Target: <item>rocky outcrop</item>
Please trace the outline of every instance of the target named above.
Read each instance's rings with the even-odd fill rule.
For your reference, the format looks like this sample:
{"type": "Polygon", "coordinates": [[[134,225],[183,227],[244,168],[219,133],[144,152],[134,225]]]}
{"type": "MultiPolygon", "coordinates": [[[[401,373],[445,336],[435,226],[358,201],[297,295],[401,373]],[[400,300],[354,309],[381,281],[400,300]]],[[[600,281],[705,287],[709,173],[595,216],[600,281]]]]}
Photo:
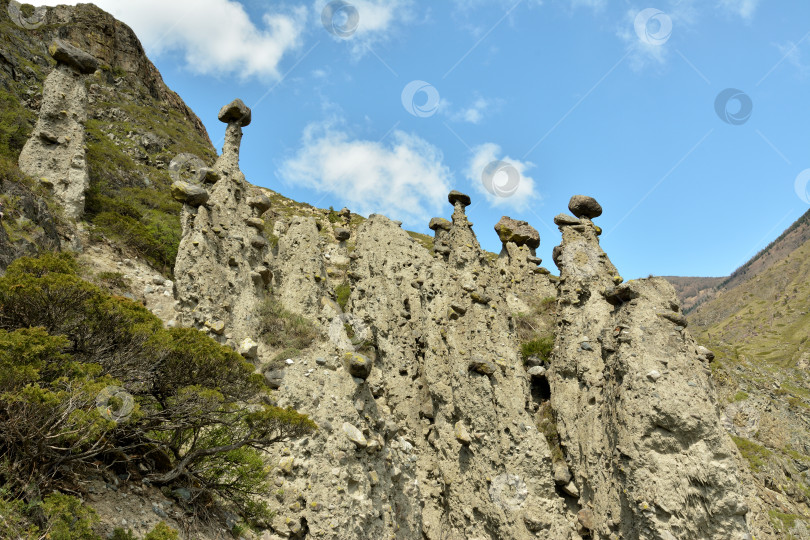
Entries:
{"type": "Polygon", "coordinates": [[[175,268],[177,298],[180,303],[179,324],[203,329],[220,341],[229,343],[236,349],[247,339],[255,339],[257,332],[257,312],[271,279],[268,260],[269,246],[264,236],[262,215],[270,206],[269,201],[247,182],[239,167],[239,150],[243,127],[249,120],[249,110],[238,100],[224,108],[219,118],[228,124],[223,152],[211,171],[199,176],[206,182],[204,186],[178,182],[172,186],[172,195],[184,204],[181,218],[183,231],[175,268]],[[230,114],[234,110],[242,110],[241,114],[230,114]]]}
{"type": "Polygon", "coordinates": [[[580,508],[587,513],[591,538],[658,539],[748,539],[745,513],[749,511],[741,489],[735,448],[719,422],[707,359],[687,332],[671,286],[660,277],[623,283],[597,241],[597,230],[589,218],[602,212],[596,201],[578,198],[569,205],[581,218],[557,217],[563,238],[554,258],[560,269],[558,331],[548,376],[552,403],[566,459],[578,492],[580,508]]]}
{"type": "Polygon", "coordinates": [[[95,58],[71,45],[57,39],[48,50],[58,63],[45,81],[39,118],[32,135],[20,154],[19,165],[23,172],[38,179],[45,185],[53,190],[56,198],[64,208],[67,218],[78,219],[84,214],[85,193],[89,186],[89,179],[85,157],[85,132],[84,125],[87,119],[87,93],[82,75],[94,72],[98,64],[95,58]]]}
{"type": "Polygon", "coordinates": [[[538,232],[526,222],[503,216],[494,227],[502,243],[502,248],[497,261],[501,280],[504,288],[513,294],[528,297],[548,298],[556,296],[556,288],[548,279],[549,271],[539,265],[542,261],[535,253],[540,244],[540,237],[538,232]]]}

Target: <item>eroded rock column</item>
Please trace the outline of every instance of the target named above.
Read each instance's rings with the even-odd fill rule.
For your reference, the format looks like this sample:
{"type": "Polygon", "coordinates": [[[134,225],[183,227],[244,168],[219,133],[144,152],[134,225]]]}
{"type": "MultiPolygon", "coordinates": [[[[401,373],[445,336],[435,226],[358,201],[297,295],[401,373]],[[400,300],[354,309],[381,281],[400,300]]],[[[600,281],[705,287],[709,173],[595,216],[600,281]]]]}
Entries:
{"type": "MultiPolygon", "coordinates": [[[[251,112],[240,100],[236,100],[219,111],[219,120],[228,124],[223,152],[211,170],[200,171],[200,183],[175,182],[172,187],[173,196],[184,203],[182,217],[183,232],[175,268],[176,285],[181,314],[179,321],[183,326],[192,326],[206,331],[221,342],[226,342],[237,348],[247,339],[257,340],[257,309],[264,298],[271,279],[269,246],[264,234],[263,214],[270,208],[270,200],[258,190],[247,183],[239,167],[239,149],[243,128],[250,123],[251,112]]],[[[247,355],[255,354],[255,347],[245,347],[247,355]]]]}
{"type": "Polygon", "coordinates": [[[563,235],[561,247],[555,248],[554,259],[560,269],[558,331],[549,372],[551,399],[566,458],[574,477],[570,495],[578,496],[580,527],[595,539],[748,539],[744,515],[748,511],[739,490],[734,447],[721,427],[714,405],[714,395],[707,369],[697,351],[697,345],[685,330],[685,318],[679,313],[673,289],[662,279],[637,280],[624,284],[598,243],[599,230],[591,220],[601,214],[602,208],[591,197],[575,196],[568,207],[577,217],[562,214],[554,218],[563,235]]]}
{"type": "Polygon", "coordinates": [[[49,52],[58,64],[45,80],[39,117],[31,137],[23,148],[19,158],[19,167],[23,172],[40,180],[43,184],[52,189],[56,198],[63,206],[66,216],[76,220],[83,216],[85,204],[85,193],[89,186],[85,154],[85,125],[87,118],[87,95],[83,76],[97,71],[98,63],[94,57],[63,41],[57,39],[49,48],[49,52]]]}

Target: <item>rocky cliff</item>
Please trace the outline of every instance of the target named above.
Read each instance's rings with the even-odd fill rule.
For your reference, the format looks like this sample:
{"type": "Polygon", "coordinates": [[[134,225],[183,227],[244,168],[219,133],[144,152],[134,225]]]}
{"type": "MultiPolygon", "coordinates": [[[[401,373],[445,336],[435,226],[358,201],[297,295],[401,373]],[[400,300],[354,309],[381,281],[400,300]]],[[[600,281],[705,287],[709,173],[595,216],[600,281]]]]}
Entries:
{"type": "MultiPolygon", "coordinates": [[[[569,214],[555,217],[563,237],[553,256],[560,277],[552,276],[535,253],[541,237],[528,223],[505,217],[494,228],[504,246],[497,256],[481,249],[466,211],[471,198],[455,190],[448,195],[448,216],[431,219],[432,240],[403,230],[400,223],[376,214],[368,218],[296,204],[250,182],[239,168],[240,141],[252,113],[239,99],[225,106],[218,116],[227,126],[223,153],[217,158],[198,119],[162,81],[130,30],[93,6],[51,8],[35,40],[19,32],[3,44],[9,91],[31,88],[28,103],[39,117],[19,158],[20,167],[34,176],[40,198],[60,213],[63,243],[80,252],[95,280],[115,269],[135,284],[129,292],[172,326],[196,327],[250,359],[274,390],[274,402],[307,413],[320,427],[313,435],[273,449],[266,459],[277,490],[265,496],[276,515],[256,537],[360,539],[741,539],[778,537],[767,516],[772,504],[745,486],[754,480],[723,425],[712,377],[712,353],[694,342],[671,285],[657,278],[624,282],[598,243],[600,205],[590,197],[573,196],[569,214]],[[267,331],[267,305],[281,306],[274,312],[313,334],[292,349],[267,331]],[[40,66],[25,77],[19,73],[26,53],[40,66]],[[126,218],[128,236],[114,224],[126,218]]],[[[4,249],[0,254],[11,260],[19,253],[4,249]]]]}

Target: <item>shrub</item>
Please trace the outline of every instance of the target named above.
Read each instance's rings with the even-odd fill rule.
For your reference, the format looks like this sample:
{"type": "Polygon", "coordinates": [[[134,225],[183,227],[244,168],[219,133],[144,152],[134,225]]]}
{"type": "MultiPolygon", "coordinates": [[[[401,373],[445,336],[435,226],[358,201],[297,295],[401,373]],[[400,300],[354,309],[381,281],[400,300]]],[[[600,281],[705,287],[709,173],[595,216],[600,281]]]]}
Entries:
{"type": "Polygon", "coordinates": [[[193,329],[163,329],[161,321],[139,304],[111,296],[76,276],[76,263],[69,255],[46,255],[38,259],[22,258],[11,264],[0,282],[0,454],[4,459],[0,468],[0,481],[13,496],[31,502],[56,482],[73,477],[73,470],[97,460],[117,459],[136,478],[144,473],[153,484],[186,487],[195,494],[192,501],[203,514],[212,508],[211,502],[225,500],[249,520],[267,515],[258,497],[270,489],[261,452],[277,442],[304,435],[316,428],[309,418],[296,412],[263,404],[262,396],[268,391],[261,376],[253,373],[253,366],[235,352],[193,329]],[[95,403],[107,387],[121,387],[133,400],[122,418],[110,417],[124,402],[95,403]]]}
{"type": "Polygon", "coordinates": [[[318,337],[318,332],[312,322],[301,316],[287,311],[277,299],[270,297],[261,304],[258,314],[260,321],[260,335],[265,342],[274,347],[302,350],[307,348],[318,337]]]}
{"type": "Polygon", "coordinates": [[[78,498],[58,493],[54,493],[46,496],[42,504],[42,510],[47,520],[47,531],[44,537],[54,540],[97,540],[100,538],[93,532],[93,528],[98,522],[98,516],[94,510],[84,505],[78,498]]]}
{"type": "Polygon", "coordinates": [[[161,520],[144,538],[144,540],[179,540],[178,532],[167,525],[161,520]]]}
{"type": "Polygon", "coordinates": [[[529,341],[521,344],[521,356],[525,362],[530,356],[536,356],[541,359],[544,363],[548,363],[550,355],[554,345],[554,336],[546,336],[541,338],[529,341]]]}
{"type": "Polygon", "coordinates": [[[351,290],[350,286],[348,282],[343,282],[335,288],[335,292],[336,300],[341,309],[344,310],[348,302],[349,298],[351,294],[351,290]]]}

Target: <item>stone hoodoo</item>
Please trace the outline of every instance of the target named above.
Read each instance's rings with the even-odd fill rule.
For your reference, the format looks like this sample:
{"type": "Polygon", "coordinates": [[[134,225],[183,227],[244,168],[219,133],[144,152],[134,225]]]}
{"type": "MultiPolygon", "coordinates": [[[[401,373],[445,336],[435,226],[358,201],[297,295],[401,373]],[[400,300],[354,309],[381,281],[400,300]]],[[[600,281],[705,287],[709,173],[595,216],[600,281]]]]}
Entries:
{"type": "Polygon", "coordinates": [[[537,266],[543,261],[534,254],[540,243],[539,232],[526,222],[503,216],[494,227],[502,243],[502,247],[498,260],[502,281],[516,293],[538,296],[543,298],[556,296],[556,290],[547,277],[549,273],[547,269],[537,266]]]}
{"type": "MultiPolygon", "coordinates": [[[[175,268],[177,298],[180,302],[180,324],[205,330],[222,342],[230,343],[237,349],[248,339],[255,341],[258,327],[257,312],[272,278],[270,248],[264,233],[263,215],[270,207],[270,199],[247,182],[238,165],[242,128],[250,123],[250,110],[239,99],[220,110],[219,119],[228,124],[222,154],[212,168],[199,171],[196,177],[206,185],[178,181],[173,184],[172,192],[176,199],[184,202],[182,218],[183,232],[175,268]]],[[[255,346],[244,347],[247,355],[255,356],[255,346]]]]}
{"type": "Polygon", "coordinates": [[[568,207],[581,218],[561,215],[554,219],[562,233],[562,244],[555,251],[555,262],[561,271],[558,289],[558,330],[548,377],[555,416],[568,467],[573,475],[570,492],[578,493],[591,538],[726,539],[747,539],[746,504],[742,495],[735,448],[719,423],[707,364],[686,329],[671,286],[664,279],[652,278],[624,283],[599,245],[596,226],[589,220],[601,214],[601,207],[590,197],[575,196],[568,207]]]}
{"type": "Polygon", "coordinates": [[[87,119],[87,95],[83,75],[95,72],[99,64],[94,57],[63,41],[57,39],[49,48],[49,52],[58,63],[44,82],[43,99],[38,120],[31,136],[20,154],[19,165],[22,171],[38,179],[45,185],[53,190],[56,197],[62,204],[68,217],[78,219],[84,214],[85,193],[89,186],[85,155],[85,123],[87,119]]]}

